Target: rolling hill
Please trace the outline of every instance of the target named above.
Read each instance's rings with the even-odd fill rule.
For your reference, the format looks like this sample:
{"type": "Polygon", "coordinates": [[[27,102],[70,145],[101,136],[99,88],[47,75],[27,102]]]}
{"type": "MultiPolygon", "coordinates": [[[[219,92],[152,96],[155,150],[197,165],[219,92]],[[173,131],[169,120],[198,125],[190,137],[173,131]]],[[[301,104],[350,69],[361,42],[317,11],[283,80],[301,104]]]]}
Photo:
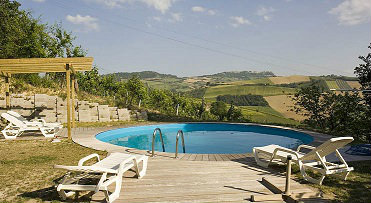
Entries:
{"type": "Polygon", "coordinates": [[[240,106],[244,116],[253,122],[285,124],[297,124],[305,118],[289,110],[294,106],[290,96],[297,92],[299,88],[308,86],[312,84],[318,85],[322,90],[327,91],[334,89],[346,89],[361,88],[355,77],[348,77],[332,75],[324,76],[304,76],[300,75],[284,76],[277,76],[273,73],[268,71],[259,72],[249,71],[239,71],[223,72],[214,74],[188,77],[179,77],[175,75],[167,74],[163,74],[151,71],[142,71],[144,72],[125,73],[127,72],[117,73],[112,73],[117,80],[126,80],[134,75],[138,75],[147,86],[160,89],[165,89],[176,92],[182,92],[194,97],[200,98],[204,97],[207,102],[211,102],[216,101],[217,96],[222,95],[261,95],[268,102],[269,106],[240,106]]]}

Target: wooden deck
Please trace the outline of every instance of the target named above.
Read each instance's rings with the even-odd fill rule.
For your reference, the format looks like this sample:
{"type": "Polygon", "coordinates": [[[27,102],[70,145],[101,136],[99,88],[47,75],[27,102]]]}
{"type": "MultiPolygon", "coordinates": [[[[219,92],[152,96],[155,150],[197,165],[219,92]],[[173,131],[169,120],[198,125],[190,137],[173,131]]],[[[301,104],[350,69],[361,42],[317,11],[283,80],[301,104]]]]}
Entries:
{"type": "MultiPolygon", "coordinates": [[[[116,202],[128,202],[132,203],[139,202],[234,202],[249,202],[251,194],[273,194],[259,181],[264,177],[283,188],[285,181],[284,176],[271,169],[264,169],[257,166],[252,158],[235,159],[231,161],[191,161],[173,160],[166,158],[157,157],[149,159],[147,175],[140,179],[133,178],[134,172],[126,172],[120,196],[116,202]]],[[[310,188],[293,181],[292,182],[292,188],[293,192],[313,192],[310,188]]],[[[92,202],[104,202],[104,196],[101,191],[92,196],[92,202]]]]}

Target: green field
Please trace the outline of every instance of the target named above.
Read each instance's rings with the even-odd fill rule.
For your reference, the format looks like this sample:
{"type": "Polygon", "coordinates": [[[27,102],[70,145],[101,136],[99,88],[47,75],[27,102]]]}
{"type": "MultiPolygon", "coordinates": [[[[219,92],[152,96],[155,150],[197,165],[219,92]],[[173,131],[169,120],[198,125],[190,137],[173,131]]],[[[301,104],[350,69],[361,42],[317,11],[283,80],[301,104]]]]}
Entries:
{"type": "Polygon", "coordinates": [[[266,84],[273,85],[272,81],[267,77],[265,78],[263,78],[248,80],[239,81],[228,83],[232,85],[237,85],[252,84],[266,84]]]}
{"type": "Polygon", "coordinates": [[[282,124],[297,125],[300,123],[299,122],[285,117],[270,107],[254,106],[241,106],[239,107],[242,111],[243,116],[249,119],[250,121],[258,123],[277,124],[282,124]]]}
{"type": "Polygon", "coordinates": [[[279,87],[273,86],[265,86],[261,85],[257,86],[249,86],[239,85],[241,86],[233,85],[224,85],[222,86],[218,86],[207,88],[206,92],[205,93],[205,99],[214,101],[213,100],[219,95],[244,95],[251,94],[256,95],[269,96],[287,94],[292,94],[296,92],[296,89],[294,88],[279,87]]]}
{"type": "Polygon", "coordinates": [[[146,83],[149,87],[157,89],[162,89],[175,91],[180,92],[184,92],[188,91],[192,89],[189,84],[183,82],[183,80],[175,78],[163,78],[161,79],[152,79],[142,80],[142,82],[146,83]]]}
{"type": "Polygon", "coordinates": [[[337,83],[335,82],[337,81],[326,81],[326,83],[329,89],[339,89],[339,87],[337,83]]]}

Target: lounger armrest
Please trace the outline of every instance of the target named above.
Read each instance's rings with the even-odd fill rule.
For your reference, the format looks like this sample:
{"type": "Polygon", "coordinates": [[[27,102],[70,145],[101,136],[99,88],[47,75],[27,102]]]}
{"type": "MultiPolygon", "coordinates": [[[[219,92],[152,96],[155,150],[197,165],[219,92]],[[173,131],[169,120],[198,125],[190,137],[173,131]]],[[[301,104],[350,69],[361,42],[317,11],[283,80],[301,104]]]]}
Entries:
{"type": "Polygon", "coordinates": [[[100,161],[99,155],[95,153],[91,154],[79,160],[81,161],[78,162],[78,166],[83,166],[83,165],[86,161],[91,159],[95,157],[96,157],[98,162],[100,161]]]}
{"type": "Polygon", "coordinates": [[[311,150],[315,149],[315,147],[308,145],[306,145],[302,144],[304,145],[299,145],[297,149],[297,151],[298,153],[301,149],[302,148],[310,149],[311,150]]]}
{"type": "Polygon", "coordinates": [[[298,161],[299,159],[299,154],[295,151],[288,149],[280,148],[276,148],[273,153],[273,157],[275,157],[278,151],[281,151],[295,155],[297,158],[298,161]]]}
{"type": "Polygon", "coordinates": [[[58,165],[54,165],[54,168],[58,169],[62,169],[70,171],[84,172],[99,173],[108,173],[117,174],[118,172],[117,170],[105,168],[93,166],[72,166],[58,165]]]}
{"type": "Polygon", "coordinates": [[[136,161],[136,157],[134,156],[130,156],[130,157],[121,162],[118,170],[119,174],[121,172],[125,172],[123,171],[122,171],[126,164],[133,161],[135,159],[136,161]]]}

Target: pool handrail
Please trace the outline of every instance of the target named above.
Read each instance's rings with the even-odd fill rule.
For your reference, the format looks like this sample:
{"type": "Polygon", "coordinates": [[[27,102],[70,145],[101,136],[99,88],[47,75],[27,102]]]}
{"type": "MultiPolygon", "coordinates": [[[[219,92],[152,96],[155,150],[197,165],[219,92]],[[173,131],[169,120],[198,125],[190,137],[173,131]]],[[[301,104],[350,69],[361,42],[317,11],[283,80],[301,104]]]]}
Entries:
{"type": "Polygon", "coordinates": [[[162,133],[160,128],[156,128],[153,133],[152,146],[152,153],[151,157],[154,157],[154,153],[155,143],[156,132],[159,131],[160,137],[162,144],[162,148],[164,153],[165,151],[165,147],[163,139],[162,133]]]}
{"type": "Polygon", "coordinates": [[[179,157],[178,156],[178,143],[180,135],[181,135],[182,141],[183,153],[185,153],[185,146],[184,139],[184,135],[182,130],[178,130],[176,137],[176,147],[175,158],[179,157]]]}

